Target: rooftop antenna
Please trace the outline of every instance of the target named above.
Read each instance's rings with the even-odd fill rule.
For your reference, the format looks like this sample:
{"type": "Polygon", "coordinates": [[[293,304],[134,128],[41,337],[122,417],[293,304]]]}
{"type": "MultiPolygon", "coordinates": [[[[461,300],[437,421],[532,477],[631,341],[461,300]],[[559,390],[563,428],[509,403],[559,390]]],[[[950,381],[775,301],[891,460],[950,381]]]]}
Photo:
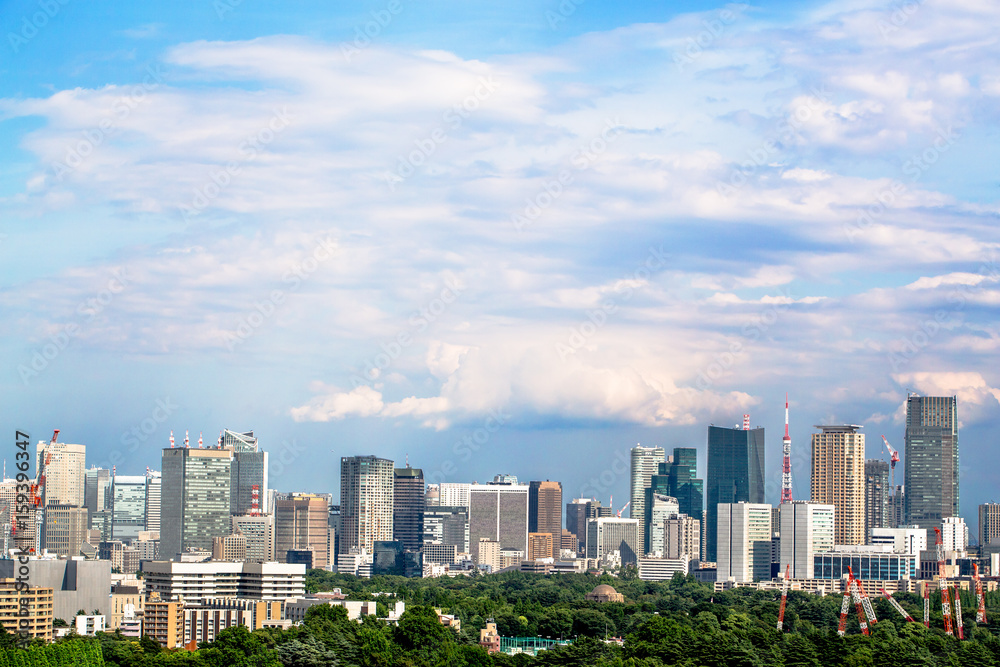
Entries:
{"type": "Polygon", "coordinates": [[[789,503],[793,501],[792,492],[792,488],[791,465],[790,461],[791,443],[789,432],[789,407],[788,396],[786,392],[785,411],[785,424],[783,440],[783,458],[782,481],[782,487],[780,503],[789,503]]]}
{"type": "Polygon", "coordinates": [[[170,448],[174,448],[175,446],[175,441],[172,429],[170,432],[169,442],[170,444],[170,448]]]}
{"type": "Polygon", "coordinates": [[[743,430],[750,430],[750,415],[748,414],[744,414],[743,417],[743,430]]]}
{"type": "Polygon", "coordinates": [[[200,431],[199,436],[198,445],[200,449],[204,449],[203,443],[203,439],[202,434],[200,431]]]}
{"type": "Polygon", "coordinates": [[[189,448],[189,437],[188,430],[186,430],[185,433],[184,444],[185,448],[189,448]]]}

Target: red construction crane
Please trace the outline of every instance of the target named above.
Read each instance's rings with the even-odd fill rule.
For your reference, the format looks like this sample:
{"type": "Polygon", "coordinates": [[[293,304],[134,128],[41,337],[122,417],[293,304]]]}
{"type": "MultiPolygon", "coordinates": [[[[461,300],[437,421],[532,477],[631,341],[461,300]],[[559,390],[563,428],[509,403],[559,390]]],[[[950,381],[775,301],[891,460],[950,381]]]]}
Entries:
{"type": "Polygon", "coordinates": [[[39,466],[36,483],[30,485],[30,491],[34,505],[37,507],[43,506],[44,500],[45,474],[45,469],[51,460],[51,452],[48,448],[55,444],[60,430],[55,429],[51,440],[45,450],[45,456],[40,458],[39,466]]]}
{"type": "Polygon", "coordinates": [[[260,508],[259,485],[255,484],[251,488],[251,505],[249,514],[252,516],[260,516],[260,508]]]}
{"type": "Polygon", "coordinates": [[[948,584],[943,578],[940,582],[940,587],[942,599],[942,605],[943,621],[946,635],[950,636],[954,636],[951,620],[951,608],[948,590],[948,584]]]}
{"type": "Polygon", "coordinates": [[[939,527],[935,527],[934,529],[936,537],[935,541],[936,553],[938,565],[938,576],[943,580],[946,576],[945,554],[943,544],[942,533],[939,527]]]}
{"type": "Polygon", "coordinates": [[[959,640],[964,640],[964,626],[960,598],[960,590],[957,583],[954,590],[954,624],[959,640]]]}
{"type": "Polygon", "coordinates": [[[892,488],[895,489],[894,474],[895,466],[899,461],[900,459],[898,451],[891,446],[885,436],[883,434],[881,437],[890,455],[890,459],[892,475],[892,488]]]}
{"type": "Polygon", "coordinates": [[[926,582],[924,586],[923,597],[923,619],[925,627],[929,629],[930,625],[930,602],[929,598],[930,582],[926,582]]]}
{"type": "Polygon", "coordinates": [[[859,590],[862,604],[871,625],[874,625],[878,622],[870,600],[860,580],[856,580],[857,585],[859,590]]]}
{"type": "Polygon", "coordinates": [[[859,624],[864,635],[869,635],[869,629],[865,618],[864,611],[856,581],[854,580],[852,574],[850,584],[852,596],[855,604],[859,621],[859,624]]]}
{"type": "Polygon", "coordinates": [[[838,629],[838,635],[843,636],[845,635],[846,627],[846,619],[849,608],[851,596],[850,592],[851,588],[851,581],[849,578],[845,588],[839,620],[838,629]]]}
{"type": "Polygon", "coordinates": [[[985,604],[982,582],[979,576],[978,567],[978,563],[973,563],[975,588],[977,603],[977,608],[976,623],[987,624],[985,604]]]}
{"type": "Polygon", "coordinates": [[[629,507],[630,503],[630,501],[629,501],[619,510],[618,510],[616,514],[617,518],[621,518],[622,513],[625,509],[629,507]]]}
{"type": "Polygon", "coordinates": [[[787,564],[785,576],[783,584],[779,613],[777,624],[777,629],[781,632],[783,629],[783,622],[786,608],[788,588],[789,588],[790,574],[790,564],[787,564]]]}
{"type": "Polygon", "coordinates": [[[909,622],[916,622],[905,610],[900,604],[900,603],[893,598],[891,593],[888,593],[883,587],[881,591],[885,599],[888,600],[892,607],[909,622]]]}

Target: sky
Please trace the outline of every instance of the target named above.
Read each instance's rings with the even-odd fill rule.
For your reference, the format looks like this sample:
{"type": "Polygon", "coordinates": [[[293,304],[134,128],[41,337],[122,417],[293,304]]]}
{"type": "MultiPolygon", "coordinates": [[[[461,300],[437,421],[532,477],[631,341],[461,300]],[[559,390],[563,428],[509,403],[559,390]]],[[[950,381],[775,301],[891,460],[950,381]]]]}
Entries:
{"type": "Polygon", "coordinates": [[[767,434],[767,501],[779,499],[785,394],[789,394],[795,499],[808,498],[810,437],[816,424],[863,424],[869,457],[887,459],[880,434],[902,451],[906,392],[959,397],[962,510],[974,538],[977,504],[1000,499],[996,457],[1000,399],[998,122],[1000,118],[1000,6],[987,0],[721,4],[716,2],[616,3],[591,0],[491,3],[391,0],[347,4],[237,0],[132,3],[0,0],[0,416],[13,463],[15,430],[87,445],[89,463],[131,474],[157,468],[169,435],[214,444],[221,429],[254,430],[271,457],[271,485],[281,491],[339,492],[339,456],[373,454],[422,468],[429,482],[487,481],[498,473],[562,481],[565,499],[590,495],[621,508],[628,496],[628,452],[632,446],[697,447],[703,477],[708,424],[735,426],[746,412],[767,434]]]}

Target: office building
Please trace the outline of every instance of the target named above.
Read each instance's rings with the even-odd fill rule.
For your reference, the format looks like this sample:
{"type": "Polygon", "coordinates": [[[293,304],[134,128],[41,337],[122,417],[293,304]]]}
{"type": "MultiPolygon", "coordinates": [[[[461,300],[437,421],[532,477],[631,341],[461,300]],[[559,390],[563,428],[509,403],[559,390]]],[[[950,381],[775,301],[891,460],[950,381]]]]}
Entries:
{"type": "Polygon", "coordinates": [[[839,580],[848,575],[849,566],[855,577],[865,581],[886,581],[904,579],[915,579],[919,571],[917,567],[918,557],[908,553],[895,553],[889,546],[863,545],[853,545],[853,548],[844,547],[814,556],[814,578],[839,580]]]}
{"type": "Polygon", "coordinates": [[[212,560],[223,561],[234,561],[241,562],[247,560],[247,538],[241,534],[237,533],[225,536],[220,536],[213,538],[213,547],[212,560]]]}
{"type": "Polygon", "coordinates": [[[269,562],[275,560],[274,551],[274,515],[237,515],[231,517],[231,533],[241,533],[247,541],[247,548],[246,561],[251,562],[269,562]]]}
{"type": "Polygon", "coordinates": [[[148,471],[146,477],[146,498],[145,521],[145,530],[151,532],[160,533],[161,496],[162,480],[160,472],[156,471],[148,471]]]}
{"type": "Polygon", "coordinates": [[[771,523],[771,505],[763,504],[739,502],[718,504],[717,523],[717,580],[741,583],[770,579],[772,538],[771,523]]]}
{"type": "Polygon", "coordinates": [[[941,528],[943,545],[946,551],[966,552],[969,542],[969,532],[968,527],[963,518],[959,517],[944,517],[941,528]]]}
{"type": "Polygon", "coordinates": [[[140,531],[146,530],[146,493],[147,479],[143,476],[129,476],[115,475],[112,479],[112,539],[126,542],[137,538],[140,531]]]}
{"type": "Polygon", "coordinates": [[[314,553],[313,566],[317,568],[326,568],[330,563],[328,550],[329,532],[329,500],[325,495],[296,493],[283,497],[276,497],[274,509],[274,545],[275,559],[281,563],[286,563],[288,550],[312,549],[314,553]]]}
{"type": "Polygon", "coordinates": [[[888,526],[894,528],[906,525],[905,504],[905,487],[901,485],[896,485],[891,494],[889,500],[889,504],[890,510],[888,526]]]}
{"type": "Polygon", "coordinates": [[[40,470],[40,464],[44,461],[45,482],[44,493],[44,505],[66,505],[78,507],[85,507],[85,460],[86,446],[79,444],[39,441],[36,447],[36,471],[40,470]]]}
{"type": "Polygon", "coordinates": [[[718,505],[722,503],[729,504],[743,502],[757,504],[764,503],[765,430],[761,428],[750,429],[748,424],[746,429],[709,426],[708,431],[708,451],[706,489],[706,516],[705,531],[706,549],[705,560],[718,561],[718,505]]]}
{"type": "Polygon", "coordinates": [[[1000,503],[985,503],[978,506],[978,539],[981,546],[988,546],[995,541],[1000,545],[1000,503]]]}
{"type": "Polygon", "coordinates": [[[699,519],[704,508],[704,481],[697,477],[697,450],[693,448],[674,448],[670,463],[665,463],[661,465],[668,478],[667,495],[677,499],[680,513],[699,519]]]}
{"type": "Polygon", "coordinates": [[[157,593],[164,599],[175,597],[186,603],[197,604],[209,598],[247,598],[267,600],[280,600],[304,595],[305,565],[299,564],[211,561],[194,563],[174,561],[142,562],[142,570],[147,593],[157,593]]]}
{"type": "Polygon", "coordinates": [[[638,520],[639,529],[638,536],[638,545],[641,552],[646,544],[646,489],[650,486],[652,476],[658,473],[659,464],[666,462],[664,449],[660,447],[644,447],[638,445],[631,450],[629,516],[638,520]]]}
{"type": "Polygon", "coordinates": [[[446,506],[441,505],[429,507],[425,509],[423,526],[424,530],[423,540],[424,550],[430,545],[447,545],[454,546],[458,553],[469,553],[469,508],[465,506],[446,506]]]}
{"type": "Polygon", "coordinates": [[[821,432],[812,434],[811,501],[835,506],[835,544],[840,545],[856,545],[866,543],[865,466],[865,436],[857,431],[862,426],[854,425],[817,425],[821,432]]]}
{"type": "Polygon", "coordinates": [[[889,463],[878,459],[867,459],[865,463],[865,505],[866,509],[865,536],[866,541],[870,542],[872,528],[890,527],[890,502],[891,488],[889,463]]]}
{"type": "MultiPolygon", "coordinates": [[[[558,557],[561,545],[562,515],[562,487],[560,482],[547,481],[529,481],[528,533],[549,533],[552,537],[552,550],[551,557],[558,557]]],[[[537,556],[543,558],[548,556],[537,556]]]]}
{"type": "Polygon", "coordinates": [[[579,552],[586,553],[587,525],[587,520],[593,518],[608,517],[612,516],[611,508],[602,507],[601,501],[593,499],[578,498],[566,504],[566,529],[577,538],[579,552]]]}
{"type": "Polygon", "coordinates": [[[370,553],[376,541],[391,541],[393,533],[394,485],[394,466],[393,461],[372,456],[357,456],[341,458],[341,524],[340,553],[348,553],[353,549],[363,549],[370,553]]]}
{"type": "Polygon", "coordinates": [[[97,512],[111,509],[111,471],[106,469],[94,467],[85,471],[85,481],[84,504],[88,511],[88,529],[93,527],[93,520],[97,512]]]}
{"type": "Polygon", "coordinates": [[[790,573],[791,579],[814,579],[814,558],[816,554],[833,550],[835,545],[835,509],[834,505],[802,501],[779,504],[780,555],[778,560],[780,567],[779,573],[784,575],[791,565],[790,573]]]}
{"type": "Polygon", "coordinates": [[[421,577],[423,572],[422,554],[417,551],[407,551],[400,541],[379,541],[375,543],[372,556],[371,576],[378,576],[382,575],[410,577],[421,577]]]}
{"type": "Polygon", "coordinates": [[[926,531],[916,526],[904,527],[895,528],[874,528],[872,535],[871,546],[880,547],[889,547],[893,553],[904,553],[914,555],[917,559],[916,566],[919,570],[921,553],[927,551],[928,547],[926,531]]]}
{"type": "Polygon", "coordinates": [[[226,429],[222,435],[222,448],[232,451],[230,491],[230,512],[234,515],[243,515],[255,513],[265,514],[270,513],[268,487],[268,454],[259,448],[258,441],[252,431],[240,433],[226,429]]]}
{"type": "Polygon", "coordinates": [[[468,483],[441,483],[438,487],[439,498],[438,505],[455,506],[464,506],[468,507],[470,503],[469,497],[470,491],[472,485],[468,483]]]}
{"type": "Polygon", "coordinates": [[[46,549],[59,556],[68,557],[75,557],[80,555],[80,548],[87,536],[88,511],[86,507],[76,507],[60,505],[51,505],[46,508],[44,513],[45,519],[44,544],[46,549]]]}
{"type": "Polygon", "coordinates": [[[437,544],[425,542],[422,549],[424,564],[453,564],[458,562],[458,549],[453,545],[437,544]]]}
{"type": "Polygon", "coordinates": [[[439,484],[427,484],[425,492],[425,507],[437,506],[440,505],[440,489],[439,484]]]}
{"type": "Polygon", "coordinates": [[[700,559],[701,543],[701,521],[681,513],[665,519],[664,523],[663,552],[661,556],[665,559],[677,559],[687,561],[700,559]]]}
{"type": "Polygon", "coordinates": [[[475,484],[470,487],[469,497],[470,507],[470,544],[473,550],[472,556],[476,562],[480,540],[485,538],[499,542],[501,550],[517,550],[524,554],[527,550],[528,518],[528,485],[492,484],[475,484]]]}
{"type": "Polygon", "coordinates": [[[940,528],[945,517],[959,516],[959,453],[957,403],[956,397],[926,397],[910,394],[907,399],[904,444],[904,466],[906,493],[905,499],[907,524],[917,525],[928,531],[929,540],[932,544],[934,527],[940,528]]]}
{"type": "Polygon", "coordinates": [[[501,568],[500,542],[486,538],[481,538],[477,543],[474,557],[474,561],[478,566],[488,568],[488,572],[498,572],[501,568]]]}
{"type": "Polygon", "coordinates": [[[658,554],[662,555],[665,551],[665,521],[671,517],[677,516],[679,512],[677,499],[661,493],[647,493],[646,503],[646,542],[642,556],[649,554],[658,554]]]}
{"type": "Polygon", "coordinates": [[[527,560],[532,561],[553,557],[554,547],[553,534],[547,533],[528,532],[528,541],[527,560]]]}
{"type": "Polygon", "coordinates": [[[423,470],[410,467],[407,463],[406,467],[394,469],[393,533],[393,540],[401,542],[406,551],[419,551],[423,541],[423,520],[425,508],[425,490],[423,470]]]}
{"type": "Polygon", "coordinates": [[[213,537],[228,534],[230,529],[230,513],[231,451],[216,449],[194,449],[185,447],[162,449],[162,471],[160,553],[163,558],[175,558],[178,554],[191,548],[211,551],[213,537]]]}
{"type": "Polygon", "coordinates": [[[589,518],[587,522],[588,531],[586,558],[600,559],[614,552],[619,552],[622,564],[637,564],[640,547],[638,529],[640,522],[636,519],[627,519],[615,517],[589,518]]]}
{"type": "Polygon", "coordinates": [[[684,575],[688,575],[690,562],[687,558],[676,559],[656,558],[640,558],[638,562],[638,576],[641,580],[648,581],[670,581],[677,572],[684,575]]]}

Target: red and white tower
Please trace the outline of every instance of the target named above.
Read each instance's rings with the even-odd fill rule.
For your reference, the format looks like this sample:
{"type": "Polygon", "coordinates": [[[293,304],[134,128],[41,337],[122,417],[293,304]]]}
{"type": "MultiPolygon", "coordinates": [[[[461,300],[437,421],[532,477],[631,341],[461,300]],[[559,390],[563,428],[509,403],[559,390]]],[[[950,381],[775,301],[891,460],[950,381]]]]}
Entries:
{"type": "Polygon", "coordinates": [[[260,498],[259,485],[256,484],[252,485],[251,498],[251,505],[249,514],[252,516],[260,516],[260,498]]]}
{"type": "Polygon", "coordinates": [[[170,432],[169,442],[170,444],[170,448],[174,448],[175,446],[175,441],[172,429],[170,432]]]}
{"type": "Polygon", "coordinates": [[[780,503],[789,503],[793,501],[792,492],[792,484],[790,454],[791,450],[791,440],[789,434],[789,406],[787,393],[786,392],[785,415],[785,426],[783,440],[783,456],[782,489],[780,499],[780,503]]]}

